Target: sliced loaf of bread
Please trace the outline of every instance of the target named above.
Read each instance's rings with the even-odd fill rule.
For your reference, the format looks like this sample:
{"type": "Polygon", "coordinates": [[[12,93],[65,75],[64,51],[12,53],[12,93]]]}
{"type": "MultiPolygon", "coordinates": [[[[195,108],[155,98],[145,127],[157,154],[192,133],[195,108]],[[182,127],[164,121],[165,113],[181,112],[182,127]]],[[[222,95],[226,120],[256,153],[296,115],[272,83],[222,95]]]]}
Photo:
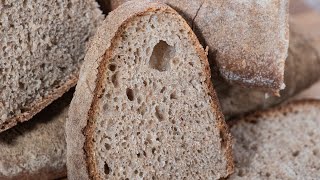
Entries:
{"type": "Polygon", "coordinates": [[[236,169],[236,173],[229,178],[232,179],[316,179],[320,179],[320,115],[320,101],[301,101],[295,102],[263,112],[259,112],[244,118],[233,121],[231,127],[231,132],[235,140],[234,150],[236,169]]]}
{"type": "Polygon", "coordinates": [[[97,4],[94,0],[83,0],[73,1],[69,0],[53,1],[44,0],[42,1],[22,1],[2,0],[0,3],[0,107],[0,132],[9,128],[20,122],[28,120],[38,112],[60,96],[76,83],[80,65],[83,60],[88,39],[95,31],[97,24],[102,20],[102,16],[97,4]]]}
{"type": "Polygon", "coordinates": [[[230,135],[224,121],[210,78],[210,70],[205,51],[184,19],[175,11],[165,4],[153,3],[147,3],[143,1],[134,1],[123,4],[116,11],[111,12],[97,32],[86,55],[75,94],[71,104],[66,128],[67,142],[67,154],[68,178],[72,180],[81,179],[170,179],[216,179],[227,177],[233,170],[233,164],[230,143],[230,135]]]}
{"type": "Polygon", "coordinates": [[[3,180],[35,180],[33,179],[45,180],[61,178],[67,176],[66,163],[66,152],[65,129],[65,121],[67,117],[68,110],[68,106],[71,100],[73,93],[69,92],[46,108],[29,121],[18,125],[0,134],[0,179],[3,180]]]}
{"type": "MultiPolygon", "coordinates": [[[[240,0],[146,0],[147,1],[158,1],[166,3],[183,15],[200,39],[203,46],[209,46],[209,61],[218,65],[219,71],[223,78],[234,84],[239,84],[243,86],[256,87],[276,93],[283,88],[284,77],[284,66],[287,55],[289,39],[288,12],[289,6],[288,0],[240,0]]],[[[121,4],[130,0],[104,0],[110,2],[111,9],[114,9],[121,4]]]]}

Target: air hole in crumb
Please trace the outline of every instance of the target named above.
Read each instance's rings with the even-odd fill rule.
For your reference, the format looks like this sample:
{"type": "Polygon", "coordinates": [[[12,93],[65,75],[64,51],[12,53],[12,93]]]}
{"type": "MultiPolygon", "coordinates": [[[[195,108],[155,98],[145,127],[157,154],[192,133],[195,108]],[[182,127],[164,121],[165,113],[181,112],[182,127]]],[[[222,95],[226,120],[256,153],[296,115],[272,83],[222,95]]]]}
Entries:
{"type": "Polygon", "coordinates": [[[149,66],[152,68],[157,70],[161,72],[169,70],[170,66],[170,61],[175,55],[175,51],[174,47],[170,46],[164,41],[160,41],[154,48],[149,62],[149,66]]]}
{"type": "Polygon", "coordinates": [[[298,151],[296,151],[292,153],[293,158],[294,157],[297,157],[298,156],[300,152],[298,151]]]}
{"type": "Polygon", "coordinates": [[[139,110],[137,110],[139,114],[144,115],[146,113],[147,109],[147,107],[145,103],[141,103],[143,104],[137,109],[139,110]]]}
{"type": "Polygon", "coordinates": [[[110,64],[109,66],[109,70],[114,71],[116,70],[116,65],[114,64],[110,64]]]}
{"type": "Polygon", "coordinates": [[[144,86],[147,86],[147,81],[144,80],[143,82],[144,86]]]}
{"type": "Polygon", "coordinates": [[[109,167],[107,163],[105,163],[104,166],[104,171],[107,176],[111,171],[111,169],[109,167]]]}
{"type": "Polygon", "coordinates": [[[156,148],[152,148],[152,154],[155,154],[156,148]]]}
{"type": "Polygon", "coordinates": [[[194,63],[193,62],[189,62],[189,65],[193,67],[194,65],[194,63]]]}
{"type": "Polygon", "coordinates": [[[315,149],[312,151],[314,156],[317,156],[319,153],[320,152],[316,149],[315,149]]]}
{"type": "Polygon", "coordinates": [[[160,93],[164,93],[164,92],[166,89],[166,87],[163,87],[160,92],[160,93]]]}
{"type": "Polygon", "coordinates": [[[113,75],[112,74],[111,80],[114,86],[117,87],[119,86],[119,77],[118,72],[116,73],[113,75]]]}
{"type": "Polygon", "coordinates": [[[109,107],[108,108],[108,104],[104,104],[103,106],[103,110],[106,111],[107,111],[109,107]]]}
{"type": "Polygon", "coordinates": [[[244,173],[242,169],[239,169],[238,173],[236,174],[240,177],[243,177],[244,175],[244,173]]]}
{"type": "Polygon", "coordinates": [[[127,87],[126,94],[127,96],[130,101],[133,101],[134,99],[134,93],[132,89],[128,88],[127,87]]]}
{"type": "Polygon", "coordinates": [[[140,172],[139,175],[141,178],[143,176],[143,172],[140,172]]]}
{"type": "Polygon", "coordinates": [[[19,82],[19,89],[24,89],[25,88],[25,84],[21,82],[19,82]]]}
{"type": "Polygon", "coordinates": [[[135,170],[134,173],[137,174],[138,174],[138,170],[135,170]]]}
{"type": "Polygon", "coordinates": [[[170,94],[170,99],[177,99],[177,95],[175,91],[174,92],[170,94]]]}
{"type": "Polygon", "coordinates": [[[105,144],[105,148],[108,150],[112,149],[110,148],[112,147],[108,144],[105,144]]]}
{"type": "Polygon", "coordinates": [[[181,92],[185,95],[188,93],[186,92],[188,91],[184,90],[181,92]]]}
{"type": "Polygon", "coordinates": [[[137,99],[137,101],[140,105],[142,101],[142,97],[139,96],[137,99]]]}
{"type": "Polygon", "coordinates": [[[270,177],[271,175],[268,171],[266,174],[266,177],[270,177]]]}
{"type": "Polygon", "coordinates": [[[164,120],[164,115],[162,109],[158,106],[156,106],[155,110],[156,110],[155,114],[158,120],[160,121],[164,120]]]}
{"type": "Polygon", "coordinates": [[[137,157],[140,158],[141,154],[139,153],[138,152],[137,157]]]}

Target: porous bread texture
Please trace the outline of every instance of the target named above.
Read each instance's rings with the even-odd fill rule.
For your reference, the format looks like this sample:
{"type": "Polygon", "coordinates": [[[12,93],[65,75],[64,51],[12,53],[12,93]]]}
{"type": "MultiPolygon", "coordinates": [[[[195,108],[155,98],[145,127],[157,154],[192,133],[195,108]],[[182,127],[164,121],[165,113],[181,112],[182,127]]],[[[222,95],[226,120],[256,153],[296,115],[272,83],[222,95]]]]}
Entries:
{"type": "Polygon", "coordinates": [[[65,121],[67,117],[69,103],[72,97],[72,92],[69,92],[58,100],[54,102],[29,121],[18,125],[0,134],[0,179],[4,180],[9,179],[13,180],[28,179],[55,179],[65,177],[67,173],[66,166],[66,148],[65,135],[65,121]]]}
{"type": "Polygon", "coordinates": [[[319,130],[320,124],[320,101],[301,101],[289,104],[282,107],[269,110],[265,112],[260,112],[235,121],[231,128],[231,132],[235,139],[234,152],[235,156],[236,172],[229,179],[320,179],[320,134],[319,130]]]}
{"type": "Polygon", "coordinates": [[[215,79],[214,83],[221,106],[221,107],[226,118],[236,116],[259,109],[264,109],[278,104],[290,98],[318,81],[320,77],[320,30],[320,15],[319,11],[315,11],[310,7],[306,5],[302,6],[298,2],[300,1],[292,1],[290,4],[290,38],[289,55],[286,61],[285,70],[285,80],[286,88],[280,92],[281,97],[273,97],[265,93],[265,92],[253,89],[244,88],[241,86],[233,85],[229,85],[222,81],[215,79]]]}
{"type": "Polygon", "coordinates": [[[230,153],[230,136],[225,125],[210,79],[209,67],[204,51],[192,31],[181,17],[171,8],[163,4],[136,1],[126,3],[109,15],[95,37],[86,56],[85,61],[71,106],[67,123],[68,161],[68,177],[72,179],[135,179],[144,178],[149,179],[192,178],[216,179],[227,177],[233,170],[232,157],[230,153]]]}
{"type": "MultiPolygon", "coordinates": [[[[164,0],[145,0],[148,1],[158,1],[166,3],[183,15],[197,35],[204,47],[209,46],[209,60],[217,66],[222,77],[232,84],[236,84],[247,87],[258,88],[276,94],[282,89],[284,80],[284,66],[287,55],[289,40],[288,12],[289,6],[288,0],[244,0],[240,1],[228,0],[164,0]]],[[[110,0],[110,9],[114,9],[121,4],[130,0],[110,0]]]]}
{"type": "Polygon", "coordinates": [[[72,1],[68,0],[58,1],[18,1],[4,0],[0,2],[0,104],[0,131],[3,131],[13,126],[19,122],[26,121],[64,93],[71,87],[75,85],[77,78],[80,65],[83,60],[87,42],[89,37],[94,33],[97,25],[102,19],[101,12],[98,8],[97,3],[93,0],[88,0],[72,1]]]}

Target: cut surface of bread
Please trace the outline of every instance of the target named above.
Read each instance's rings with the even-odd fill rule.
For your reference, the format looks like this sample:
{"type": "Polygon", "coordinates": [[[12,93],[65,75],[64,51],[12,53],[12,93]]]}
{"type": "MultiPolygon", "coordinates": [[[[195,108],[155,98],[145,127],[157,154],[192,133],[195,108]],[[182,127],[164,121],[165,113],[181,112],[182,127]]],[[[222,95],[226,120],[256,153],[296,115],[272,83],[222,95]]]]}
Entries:
{"type": "Polygon", "coordinates": [[[68,107],[72,97],[72,92],[69,92],[46,108],[29,121],[18,125],[0,134],[0,179],[5,180],[38,179],[44,180],[49,179],[55,179],[65,177],[67,173],[66,166],[66,152],[65,129],[65,121],[67,117],[68,107]]]}
{"type": "MultiPolygon", "coordinates": [[[[277,93],[283,88],[284,74],[284,66],[287,55],[289,40],[288,11],[289,7],[288,0],[270,0],[266,1],[246,0],[237,1],[233,0],[160,0],[161,2],[166,3],[183,15],[195,32],[203,45],[209,47],[209,60],[216,63],[222,77],[233,84],[238,84],[245,86],[259,88],[270,92],[277,93]]],[[[130,0],[106,0],[110,2],[111,9],[114,9],[121,4],[130,0]]],[[[145,0],[148,1],[159,1],[159,0],[145,0]]]]}
{"type": "Polygon", "coordinates": [[[69,1],[71,0],[53,1],[20,1],[4,0],[0,2],[0,96],[0,132],[9,128],[20,122],[28,120],[42,109],[59,97],[76,83],[80,65],[83,60],[86,46],[88,39],[95,31],[97,25],[102,19],[101,13],[95,1],[91,0],[69,1]]]}
{"type": "Polygon", "coordinates": [[[76,92],[71,104],[66,128],[68,152],[68,179],[75,179],[169,179],[198,178],[207,179],[216,179],[227,177],[233,170],[230,136],[219,108],[218,102],[210,80],[210,70],[205,52],[190,28],[181,16],[167,5],[156,3],[147,3],[143,1],[127,2],[116,10],[111,12],[97,32],[86,55],[84,65],[81,70],[79,83],[76,88],[76,92]]]}
{"type": "Polygon", "coordinates": [[[281,107],[275,108],[267,111],[256,113],[247,117],[232,122],[231,128],[231,132],[235,140],[234,150],[235,160],[235,174],[230,177],[230,179],[320,179],[320,133],[319,129],[320,125],[320,101],[314,100],[304,100],[290,103],[281,107]]]}

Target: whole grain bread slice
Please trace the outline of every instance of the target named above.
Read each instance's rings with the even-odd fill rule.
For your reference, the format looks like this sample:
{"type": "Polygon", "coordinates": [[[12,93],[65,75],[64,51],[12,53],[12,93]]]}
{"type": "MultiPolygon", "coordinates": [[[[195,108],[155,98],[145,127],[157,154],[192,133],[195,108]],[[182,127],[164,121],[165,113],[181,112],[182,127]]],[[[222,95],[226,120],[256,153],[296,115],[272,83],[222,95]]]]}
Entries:
{"type": "Polygon", "coordinates": [[[102,20],[102,16],[97,4],[94,0],[87,0],[71,1],[67,0],[57,1],[16,1],[4,0],[0,2],[0,111],[0,132],[29,119],[76,84],[79,70],[84,57],[87,39],[95,32],[96,27],[102,20]]]}
{"type": "MultiPolygon", "coordinates": [[[[257,88],[277,94],[283,89],[284,77],[284,67],[288,49],[289,39],[288,13],[289,5],[288,0],[271,0],[267,1],[245,0],[240,1],[234,0],[145,0],[148,1],[158,1],[166,3],[183,15],[200,39],[203,46],[209,46],[209,61],[216,64],[222,77],[229,82],[243,86],[257,88]]],[[[109,2],[111,7],[107,9],[114,9],[123,3],[130,0],[104,0],[109,2]]]]}
{"type": "Polygon", "coordinates": [[[56,179],[66,177],[67,173],[66,164],[66,152],[65,129],[65,123],[68,112],[68,106],[71,100],[73,93],[69,92],[42,111],[29,121],[18,125],[0,134],[0,180],[19,180],[24,179],[29,180],[40,179],[38,180],[56,179]]]}
{"type": "Polygon", "coordinates": [[[174,179],[191,178],[216,179],[227,177],[233,170],[230,136],[219,108],[219,104],[210,80],[210,70],[205,52],[191,29],[180,15],[167,5],[142,1],[136,1],[123,4],[116,11],[111,12],[97,32],[86,55],[75,94],[71,104],[66,128],[68,179],[137,179],[141,178],[150,179],[174,179]]]}
{"type": "Polygon", "coordinates": [[[236,173],[229,178],[232,179],[320,179],[320,133],[319,129],[320,125],[320,100],[305,100],[295,102],[265,111],[255,113],[246,117],[235,120],[231,122],[231,132],[235,140],[234,151],[236,168],[235,169],[236,173]]]}

